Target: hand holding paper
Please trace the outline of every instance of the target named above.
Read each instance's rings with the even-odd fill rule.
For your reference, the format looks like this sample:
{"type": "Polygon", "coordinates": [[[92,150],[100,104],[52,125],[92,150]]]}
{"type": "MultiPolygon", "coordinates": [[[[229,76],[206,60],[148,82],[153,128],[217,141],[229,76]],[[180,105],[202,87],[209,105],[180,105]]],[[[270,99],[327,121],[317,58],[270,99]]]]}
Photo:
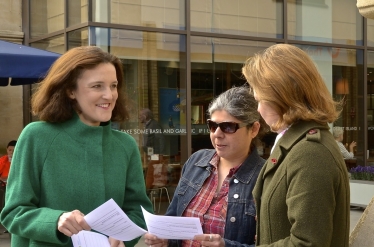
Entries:
{"type": "Polygon", "coordinates": [[[148,228],[148,232],[156,236],[161,239],[176,239],[180,240],[189,239],[193,239],[195,235],[203,234],[201,224],[199,218],[193,217],[186,217],[166,216],[154,215],[149,213],[142,207],[143,214],[148,228]]]}
{"type": "MultiPolygon", "coordinates": [[[[114,201],[112,198],[88,214],[84,217],[86,221],[92,229],[103,234],[86,231],[81,231],[77,234],[72,236],[74,247],[110,247],[108,238],[102,234],[124,241],[128,241],[138,237],[147,232],[147,231],[141,228],[131,221],[128,217],[114,201]]],[[[203,234],[200,222],[198,218],[188,217],[179,217],[154,215],[148,212],[142,207],[141,207],[147,227],[150,233],[162,239],[193,239],[194,235],[203,234]]]]}

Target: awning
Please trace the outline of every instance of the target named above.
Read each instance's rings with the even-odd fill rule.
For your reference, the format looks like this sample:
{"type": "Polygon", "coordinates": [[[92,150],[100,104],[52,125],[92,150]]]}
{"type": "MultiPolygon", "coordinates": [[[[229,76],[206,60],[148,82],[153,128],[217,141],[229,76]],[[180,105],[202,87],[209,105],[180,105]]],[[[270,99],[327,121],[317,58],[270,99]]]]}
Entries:
{"type": "Polygon", "coordinates": [[[14,85],[20,85],[31,84],[40,81],[46,74],[50,67],[53,63],[61,54],[55,53],[34,48],[14,43],[4,41],[0,40],[0,86],[14,85]]]}

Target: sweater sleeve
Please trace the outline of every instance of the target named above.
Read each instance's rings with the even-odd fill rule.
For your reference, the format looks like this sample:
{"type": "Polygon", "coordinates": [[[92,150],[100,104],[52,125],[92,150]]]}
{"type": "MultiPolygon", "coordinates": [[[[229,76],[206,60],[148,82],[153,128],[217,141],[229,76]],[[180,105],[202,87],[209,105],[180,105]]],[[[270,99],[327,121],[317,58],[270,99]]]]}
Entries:
{"type": "Polygon", "coordinates": [[[338,145],[341,153],[342,153],[344,159],[350,159],[354,158],[354,154],[351,152],[349,152],[341,142],[337,142],[338,145]]]}
{"type": "Polygon", "coordinates": [[[48,151],[48,146],[53,138],[44,131],[40,131],[40,124],[29,124],[22,132],[18,140],[14,153],[12,161],[11,171],[8,178],[5,206],[1,213],[1,221],[4,226],[10,233],[39,242],[47,242],[62,245],[67,243],[71,239],[57,231],[57,222],[59,217],[63,211],[38,206],[41,199],[41,189],[39,181],[42,165],[48,151]]]}

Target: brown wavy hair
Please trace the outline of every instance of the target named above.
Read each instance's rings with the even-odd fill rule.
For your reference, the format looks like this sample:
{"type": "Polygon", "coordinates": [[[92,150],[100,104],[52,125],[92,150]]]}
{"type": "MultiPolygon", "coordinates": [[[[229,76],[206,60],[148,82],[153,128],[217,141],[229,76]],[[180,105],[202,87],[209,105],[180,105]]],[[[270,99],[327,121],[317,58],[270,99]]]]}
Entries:
{"type": "Polygon", "coordinates": [[[121,60],[117,57],[104,51],[98,47],[92,46],[84,46],[71,49],[58,58],[51,67],[46,76],[41,82],[35,93],[33,94],[31,102],[32,112],[35,115],[41,120],[49,122],[63,122],[72,118],[74,111],[80,111],[76,100],[70,98],[68,94],[77,88],[77,80],[85,70],[92,69],[98,65],[104,63],[111,63],[115,67],[118,84],[117,88],[118,92],[118,98],[115,106],[113,110],[111,120],[114,121],[125,121],[128,117],[128,112],[126,108],[126,99],[124,93],[124,77],[123,68],[121,60]]]}
{"type": "Polygon", "coordinates": [[[270,47],[248,59],[242,68],[242,72],[250,86],[255,91],[257,100],[266,102],[277,112],[280,117],[279,121],[271,127],[274,132],[284,126],[288,126],[299,120],[304,120],[308,121],[312,120],[322,124],[332,123],[339,117],[343,103],[334,101],[324,81],[311,58],[301,49],[288,44],[278,44],[270,47]]]}

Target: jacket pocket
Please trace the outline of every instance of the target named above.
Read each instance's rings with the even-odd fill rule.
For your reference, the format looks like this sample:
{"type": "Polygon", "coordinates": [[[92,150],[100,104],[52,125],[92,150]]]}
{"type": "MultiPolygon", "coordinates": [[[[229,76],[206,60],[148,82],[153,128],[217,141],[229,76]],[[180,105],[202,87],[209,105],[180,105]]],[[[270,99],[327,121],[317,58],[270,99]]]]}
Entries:
{"type": "Polygon", "coordinates": [[[256,215],[256,211],[255,204],[253,200],[249,200],[246,202],[245,209],[245,214],[248,215],[255,217],[256,215]]]}

